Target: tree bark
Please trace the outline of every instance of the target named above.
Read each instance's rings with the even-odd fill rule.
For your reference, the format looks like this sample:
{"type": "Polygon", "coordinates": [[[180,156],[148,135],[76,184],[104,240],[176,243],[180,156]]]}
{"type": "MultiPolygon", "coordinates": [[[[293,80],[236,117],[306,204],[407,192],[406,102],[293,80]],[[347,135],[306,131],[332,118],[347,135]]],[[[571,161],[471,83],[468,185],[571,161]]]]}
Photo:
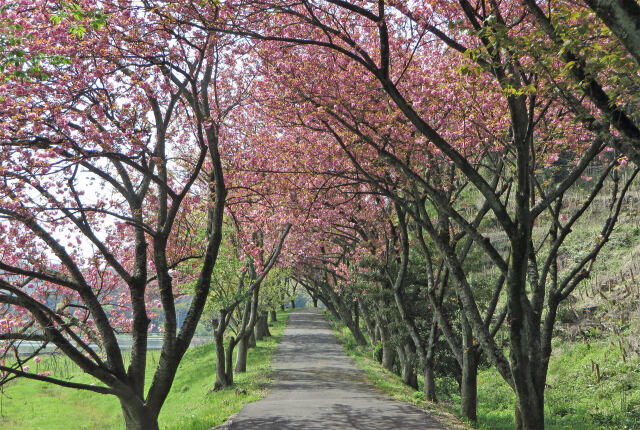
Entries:
{"type": "Polygon", "coordinates": [[[437,326],[437,318],[434,312],[431,326],[426,354],[424,366],[424,390],[427,400],[434,402],[437,402],[435,387],[434,360],[434,353],[437,336],[438,327],[437,326]]]}
{"type": "Polygon", "coordinates": [[[255,336],[256,340],[262,340],[264,337],[271,336],[268,328],[267,313],[260,315],[257,320],[255,328],[255,336]]]}
{"type": "Polygon", "coordinates": [[[476,348],[472,348],[467,352],[463,353],[463,362],[461,388],[461,412],[464,417],[475,423],[477,419],[477,353],[476,348]]]}
{"type": "MultiPolygon", "coordinates": [[[[217,325],[214,320],[214,343],[216,355],[216,377],[213,389],[215,391],[222,389],[232,384],[232,378],[230,382],[227,376],[228,371],[226,363],[226,356],[224,344],[224,335],[230,316],[225,310],[221,310],[219,319],[217,321],[217,325]]],[[[233,348],[233,338],[232,338],[229,345],[229,349],[233,348]]]]}
{"type": "Polygon", "coordinates": [[[543,405],[536,396],[532,397],[524,396],[520,395],[517,399],[515,415],[516,419],[516,428],[519,430],[525,430],[544,429],[544,416],[543,405]]]}
{"type": "Polygon", "coordinates": [[[475,423],[477,420],[477,370],[479,354],[476,342],[474,342],[472,329],[464,313],[465,312],[461,312],[463,347],[462,379],[461,382],[461,412],[464,417],[475,423]]]}
{"type": "MultiPolygon", "coordinates": [[[[235,342],[238,347],[236,354],[236,363],[234,371],[237,373],[246,372],[247,353],[249,348],[248,330],[249,320],[250,319],[255,295],[257,288],[253,293],[251,298],[247,300],[245,304],[240,325],[238,329],[237,336],[235,342]]],[[[230,343],[231,348],[232,343],[230,343]]]]}
{"type": "Polygon", "coordinates": [[[263,326],[264,332],[265,333],[264,336],[267,337],[271,337],[272,335],[270,332],[268,321],[268,315],[265,313],[262,318],[261,322],[263,326]]]}
{"type": "Polygon", "coordinates": [[[248,345],[248,337],[244,337],[239,340],[237,347],[236,359],[235,368],[235,373],[239,373],[246,372],[247,355],[248,345]]]}
{"type": "Polygon", "coordinates": [[[121,406],[125,422],[126,430],[159,430],[157,415],[142,403],[142,400],[136,401],[132,401],[129,399],[120,399],[121,406]]]}
{"type": "Polygon", "coordinates": [[[396,349],[401,366],[401,376],[404,384],[413,388],[417,390],[418,386],[417,376],[413,368],[413,365],[410,358],[411,348],[410,343],[405,343],[404,345],[400,345],[396,347],[396,349]]]}
{"type": "Polygon", "coordinates": [[[295,300],[292,300],[290,301],[291,309],[295,309],[295,300]]]}
{"type": "Polygon", "coordinates": [[[318,298],[319,297],[315,296],[313,298],[312,296],[313,307],[316,308],[318,307],[318,298]]]}
{"type": "Polygon", "coordinates": [[[248,301],[245,307],[241,328],[238,333],[238,350],[236,358],[236,363],[235,372],[237,373],[246,372],[246,366],[248,349],[256,346],[256,339],[254,335],[254,329],[256,324],[259,293],[259,286],[253,290],[252,296],[248,301]]]}
{"type": "Polygon", "coordinates": [[[384,324],[384,320],[383,322],[380,316],[376,316],[378,329],[380,336],[380,340],[382,344],[382,363],[383,367],[389,371],[393,371],[393,367],[395,359],[395,355],[392,347],[390,343],[388,330],[384,324]]]}
{"type": "Polygon", "coordinates": [[[423,392],[425,393],[426,399],[432,402],[437,402],[437,399],[435,389],[435,376],[434,372],[433,361],[425,363],[423,377],[424,375],[424,387],[423,392]]]}
{"type": "Polygon", "coordinates": [[[272,322],[276,322],[277,320],[277,312],[274,310],[270,310],[269,314],[270,316],[270,321],[272,322]]]}
{"type": "Polygon", "coordinates": [[[255,326],[254,333],[254,337],[256,341],[262,341],[265,336],[265,334],[259,317],[258,321],[255,326]]]}
{"type": "Polygon", "coordinates": [[[359,328],[360,328],[360,317],[359,306],[357,301],[354,301],[353,304],[353,315],[354,325],[359,328]]]}
{"type": "Polygon", "coordinates": [[[235,345],[236,347],[237,341],[231,336],[229,343],[226,353],[225,357],[226,367],[226,386],[230,386],[233,385],[233,352],[235,345]]]}
{"type": "Polygon", "coordinates": [[[371,318],[367,307],[361,299],[359,302],[360,312],[366,328],[369,335],[371,344],[375,345],[377,341],[376,336],[376,332],[374,323],[371,318]]]}
{"type": "Polygon", "coordinates": [[[352,316],[352,308],[344,301],[342,297],[334,293],[333,298],[336,303],[336,307],[338,311],[340,318],[343,322],[349,329],[353,335],[357,345],[367,345],[367,342],[359,326],[355,322],[352,316]]]}
{"type": "Polygon", "coordinates": [[[249,349],[251,348],[255,348],[257,345],[253,329],[252,331],[248,334],[247,345],[249,349]]]}
{"type": "Polygon", "coordinates": [[[214,336],[215,349],[216,353],[216,377],[214,385],[214,390],[216,391],[228,386],[226,375],[225,348],[224,349],[223,339],[222,335],[218,336],[214,336]]]}
{"type": "Polygon", "coordinates": [[[392,372],[395,360],[395,356],[392,346],[384,342],[382,344],[382,364],[384,368],[392,372]]]}
{"type": "Polygon", "coordinates": [[[358,345],[367,345],[367,342],[359,326],[357,325],[349,318],[349,324],[347,324],[347,326],[350,330],[352,333],[357,344],[358,345]]]}

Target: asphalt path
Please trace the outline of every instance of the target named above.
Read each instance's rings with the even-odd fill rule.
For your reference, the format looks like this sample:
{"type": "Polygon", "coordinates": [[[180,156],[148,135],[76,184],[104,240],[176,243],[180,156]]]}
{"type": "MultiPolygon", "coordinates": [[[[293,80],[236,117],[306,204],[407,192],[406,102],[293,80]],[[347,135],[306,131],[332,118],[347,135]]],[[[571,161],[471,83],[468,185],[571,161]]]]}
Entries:
{"type": "Polygon", "coordinates": [[[423,411],[413,406],[387,397],[365,380],[364,373],[344,351],[318,309],[303,309],[290,314],[288,324],[272,361],[275,372],[275,381],[269,394],[262,400],[248,404],[233,418],[230,429],[237,430],[280,430],[353,429],[366,430],[399,429],[414,430],[445,429],[440,424],[423,411]]]}

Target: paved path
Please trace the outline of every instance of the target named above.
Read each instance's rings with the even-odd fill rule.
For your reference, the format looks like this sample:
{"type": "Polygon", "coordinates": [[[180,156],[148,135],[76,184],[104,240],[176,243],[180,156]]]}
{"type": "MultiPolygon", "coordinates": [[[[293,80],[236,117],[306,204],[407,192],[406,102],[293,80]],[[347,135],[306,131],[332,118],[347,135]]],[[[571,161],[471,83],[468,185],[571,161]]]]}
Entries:
{"type": "Polygon", "coordinates": [[[318,310],[306,309],[290,313],[288,325],[274,357],[275,381],[271,391],[265,398],[258,402],[247,404],[233,420],[230,428],[234,430],[285,430],[356,429],[363,430],[388,429],[423,430],[444,428],[423,411],[411,405],[385,397],[364,379],[364,374],[344,352],[330,328],[318,310]]]}

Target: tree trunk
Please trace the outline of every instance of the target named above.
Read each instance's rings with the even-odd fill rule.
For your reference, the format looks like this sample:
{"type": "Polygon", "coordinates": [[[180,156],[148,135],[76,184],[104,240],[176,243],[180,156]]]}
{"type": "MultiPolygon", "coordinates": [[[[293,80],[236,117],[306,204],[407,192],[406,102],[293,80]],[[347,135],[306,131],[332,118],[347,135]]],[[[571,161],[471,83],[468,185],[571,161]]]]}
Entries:
{"type": "Polygon", "coordinates": [[[359,305],[357,301],[354,301],[353,304],[353,315],[354,325],[359,328],[360,328],[360,318],[359,305]]]}
{"type": "Polygon", "coordinates": [[[261,322],[259,318],[255,326],[254,331],[254,337],[256,341],[262,341],[265,336],[261,322]]]}
{"type": "Polygon", "coordinates": [[[379,332],[379,337],[382,344],[382,362],[383,367],[389,371],[393,371],[393,367],[395,359],[395,355],[392,347],[389,341],[389,335],[387,329],[379,317],[376,317],[377,321],[377,325],[379,332]]]}
{"type": "MultiPolygon", "coordinates": [[[[511,370],[516,397],[516,425],[519,430],[544,430],[544,387],[547,365],[540,354],[540,316],[534,312],[526,293],[527,247],[523,246],[516,248],[517,242],[513,241],[509,273],[507,284],[509,313],[508,317],[510,338],[509,349],[511,370]]],[[[521,233],[520,243],[527,243],[528,238],[525,233],[521,233]]],[[[525,203],[515,206],[519,212],[524,210],[519,206],[526,206],[527,199],[525,203]]]]}
{"type": "Polygon", "coordinates": [[[536,386],[535,381],[528,381],[518,380],[516,383],[516,409],[515,413],[516,419],[516,428],[519,430],[540,430],[544,429],[544,384],[542,387],[536,386]]]}
{"type": "Polygon", "coordinates": [[[357,345],[367,345],[367,342],[360,328],[353,319],[351,307],[343,301],[341,297],[335,295],[335,299],[341,319],[353,335],[357,345]]]}
{"type": "Polygon", "coordinates": [[[432,321],[424,365],[424,390],[427,400],[437,403],[437,399],[435,389],[434,360],[434,353],[438,328],[436,315],[434,314],[432,321]]]}
{"type": "Polygon", "coordinates": [[[313,305],[314,308],[317,308],[318,306],[318,298],[319,297],[316,296],[312,297],[313,305]]]}
{"type": "Polygon", "coordinates": [[[521,395],[517,400],[516,409],[516,428],[519,430],[525,430],[544,429],[544,412],[537,405],[541,404],[538,399],[527,398],[523,399],[521,395]],[[530,408],[529,406],[534,406],[530,408]]]}
{"type": "Polygon", "coordinates": [[[237,373],[246,372],[247,354],[248,347],[247,349],[248,337],[243,337],[245,338],[240,339],[237,346],[236,361],[234,372],[237,373]]]}
{"type": "Polygon", "coordinates": [[[216,391],[228,386],[226,374],[225,349],[224,350],[223,338],[222,334],[214,336],[214,340],[216,355],[216,377],[213,389],[216,391]]]}
{"type": "Polygon", "coordinates": [[[272,335],[270,332],[269,328],[268,319],[268,315],[265,313],[264,313],[261,320],[261,323],[263,327],[265,337],[271,337],[272,335]]]}
{"type": "Polygon", "coordinates": [[[226,353],[225,357],[226,365],[226,386],[230,386],[233,385],[233,349],[237,343],[235,339],[231,336],[229,343],[226,353]]]}
{"type": "Polygon", "coordinates": [[[133,402],[128,399],[120,399],[121,406],[125,422],[126,430],[158,430],[159,428],[157,417],[149,408],[144,406],[141,400],[138,402],[133,402]]]}
{"type": "Polygon", "coordinates": [[[475,423],[477,420],[477,354],[477,349],[472,347],[468,351],[463,353],[463,362],[461,388],[461,412],[464,417],[475,423]]]}
{"type": "Polygon", "coordinates": [[[292,300],[290,301],[291,309],[295,309],[295,300],[292,300]]]}
{"type": "Polygon", "coordinates": [[[363,301],[359,301],[360,312],[366,328],[370,338],[371,344],[375,345],[377,341],[376,337],[375,326],[370,316],[369,311],[363,301]]]}
{"type": "Polygon", "coordinates": [[[418,388],[417,376],[413,368],[410,357],[410,348],[409,344],[405,343],[405,345],[399,346],[396,348],[398,356],[401,366],[401,376],[404,384],[409,386],[417,390],[418,388]]]}
{"type": "Polygon", "coordinates": [[[281,303],[280,307],[283,312],[285,311],[285,307],[284,303],[281,303]]]}
{"type": "Polygon", "coordinates": [[[277,320],[277,312],[274,310],[270,310],[269,314],[271,323],[272,322],[276,322],[277,320]]]}
{"type": "Polygon", "coordinates": [[[237,344],[238,348],[236,355],[236,365],[234,369],[236,373],[246,372],[247,351],[250,346],[249,332],[253,337],[253,328],[249,327],[256,291],[255,289],[252,294],[252,298],[246,301],[242,317],[242,321],[237,334],[236,342],[230,342],[230,346],[236,344],[237,344]]]}
{"type": "Polygon", "coordinates": [[[433,402],[437,402],[437,399],[435,389],[435,377],[433,365],[433,361],[426,361],[424,369],[424,392],[427,400],[433,402]]]}
{"type": "Polygon", "coordinates": [[[367,342],[359,326],[357,325],[352,321],[349,321],[351,322],[347,325],[350,330],[352,333],[357,344],[358,345],[367,345],[367,342]]]}
{"type": "Polygon", "coordinates": [[[475,423],[477,420],[477,370],[479,354],[477,346],[474,342],[472,329],[463,311],[461,314],[463,345],[463,358],[461,388],[461,412],[464,417],[475,423]]]}
{"type": "Polygon", "coordinates": [[[621,0],[584,0],[593,10],[597,15],[617,37],[627,50],[635,59],[638,64],[640,64],[640,29],[638,25],[640,18],[640,7],[637,2],[621,0]]]}
{"type": "Polygon", "coordinates": [[[387,343],[383,342],[382,347],[382,364],[384,368],[392,372],[395,360],[395,355],[392,346],[387,343]]]}
{"type": "Polygon", "coordinates": [[[247,347],[252,348],[257,346],[254,331],[258,317],[258,307],[259,289],[256,288],[253,293],[253,296],[251,302],[249,318],[246,327],[242,330],[244,330],[243,335],[246,338],[248,335],[247,347]]]}
{"type": "Polygon", "coordinates": [[[255,328],[255,336],[256,340],[262,340],[264,337],[271,336],[268,327],[267,314],[262,314],[258,316],[255,328]]]}

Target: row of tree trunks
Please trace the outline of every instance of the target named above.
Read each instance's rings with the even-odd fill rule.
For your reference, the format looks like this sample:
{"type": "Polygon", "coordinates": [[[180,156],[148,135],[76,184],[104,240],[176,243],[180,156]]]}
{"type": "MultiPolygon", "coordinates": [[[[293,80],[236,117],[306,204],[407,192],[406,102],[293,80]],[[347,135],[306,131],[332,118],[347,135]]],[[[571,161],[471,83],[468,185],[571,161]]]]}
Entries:
{"type": "Polygon", "coordinates": [[[325,274],[324,279],[320,280],[297,280],[307,291],[313,297],[315,297],[323,302],[327,309],[351,331],[358,345],[367,345],[367,340],[360,327],[359,321],[358,304],[344,295],[336,293],[331,280],[332,278],[325,274]]]}
{"type": "Polygon", "coordinates": [[[253,315],[257,296],[257,289],[253,297],[245,305],[245,309],[243,313],[243,319],[237,337],[230,337],[228,346],[225,351],[224,345],[223,330],[214,330],[214,343],[216,350],[216,382],[214,386],[214,390],[218,390],[233,384],[233,372],[231,371],[233,351],[237,345],[236,356],[235,373],[241,373],[246,371],[248,349],[256,346],[256,340],[261,340],[265,337],[271,336],[268,326],[268,315],[265,311],[256,317],[253,315]],[[255,319],[252,324],[252,318],[255,319]]]}

